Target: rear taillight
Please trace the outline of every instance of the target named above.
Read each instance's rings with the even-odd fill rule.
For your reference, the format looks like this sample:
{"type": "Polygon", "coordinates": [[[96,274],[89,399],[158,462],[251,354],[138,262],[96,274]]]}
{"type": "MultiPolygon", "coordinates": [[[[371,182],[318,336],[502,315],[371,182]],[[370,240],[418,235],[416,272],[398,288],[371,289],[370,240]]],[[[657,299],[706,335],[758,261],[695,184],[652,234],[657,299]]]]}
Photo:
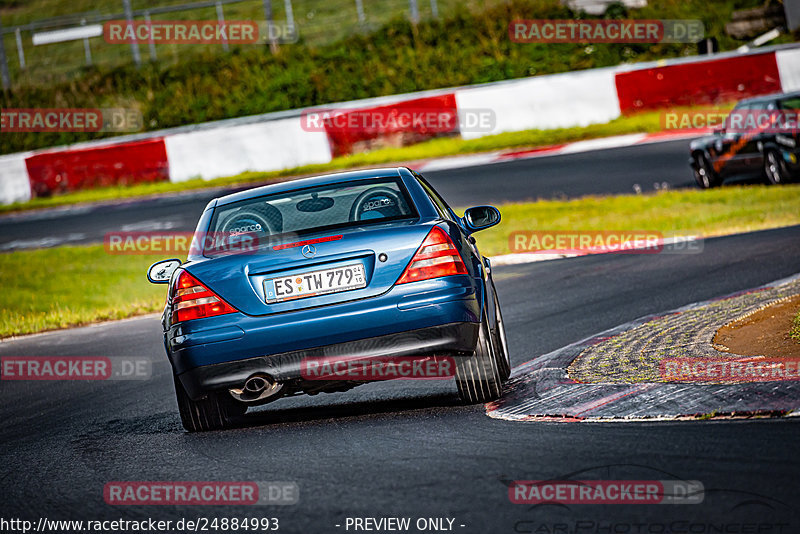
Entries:
{"type": "Polygon", "coordinates": [[[236,312],[237,310],[224,301],[185,270],[181,270],[175,278],[171,289],[172,309],[171,323],[175,324],[184,321],[221,315],[236,312]]]}
{"type": "Polygon", "coordinates": [[[440,227],[434,227],[427,236],[397,283],[401,284],[447,276],[467,273],[466,267],[458,251],[449,236],[440,227]]]}

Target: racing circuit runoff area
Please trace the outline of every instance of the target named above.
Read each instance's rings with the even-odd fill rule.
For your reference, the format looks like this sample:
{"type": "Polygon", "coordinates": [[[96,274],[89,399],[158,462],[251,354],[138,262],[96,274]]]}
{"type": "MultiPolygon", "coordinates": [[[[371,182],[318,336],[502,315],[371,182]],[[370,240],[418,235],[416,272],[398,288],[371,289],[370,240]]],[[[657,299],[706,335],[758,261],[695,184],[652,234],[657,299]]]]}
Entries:
{"type": "MultiPolygon", "coordinates": [[[[706,239],[692,252],[662,249],[648,254],[600,253],[523,263],[495,258],[493,271],[507,332],[513,375],[500,400],[485,405],[460,405],[452,379],[383,380],[341,393],[287,398],[249,412],[229,431],[188,434],[181,429],[173,395],[172,372],[164,357],[158,316],[152,315],[7,340],[0,344],[0,358],[77,357],[103,380],[4,380],[2,405],[3,531],[163,531],[244,530],[298,532],[794,532],[798,525],[796,483],[800,469],[789,445],[798,437],[796,382],[698,383],[662,380],[660,360],[640,357],[665,351],[664,358],[708,357],[714,348],[707,336],[723,324],[797,291],[793,278],[800,270],[800,226],[706,239]],[[656,351],[641,350],[641,339],[656,351]]],[[[685,141],[661,143],[426,173],[432,184],[446,196],[452,191],[461,205],[479,204],[489,193],[481,191],[490,177],[510,184],[509,193],[494,191],[491,201],[501,205],[528,185],[530,176],[557,166],[579,179],[552,187],[597,188],[590,177],[598,159],[627,162],[608,180],[610,189],[641,180],[641,170],[685,154],[685,141]]],[[[107,218],[119,226],[194,211],[206,201],[188,196],[161,215],[156,204],[148,213],[132,203],[122,210],[90,212],[62,223],[80,225],[107,218]]],[[[665,175],[675,189],[691,185],[685,167],[677,165],[665,175]]]]}

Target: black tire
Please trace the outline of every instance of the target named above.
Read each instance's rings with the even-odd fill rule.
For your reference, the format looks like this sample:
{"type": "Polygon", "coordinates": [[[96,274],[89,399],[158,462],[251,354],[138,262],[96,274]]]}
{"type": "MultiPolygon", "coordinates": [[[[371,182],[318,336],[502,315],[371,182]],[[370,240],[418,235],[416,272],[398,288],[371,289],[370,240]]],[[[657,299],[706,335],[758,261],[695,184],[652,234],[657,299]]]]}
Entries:
{"type": "Polygon", "coordinates": [[[196,432],[225,429],[231,426],[233,419],[244,414],[247,408],[244,404],[236,401],[225,392],[209,392],[205,398],[195,402],[188,396],[179,379],[174,377],[176,394],[181,420],[184,428],[189,432],[196,432]]]}
{"type": "Polygon", "coordinates": [[[495,290],[494,298],[496,317],[496,323],[494,335],[497,360],[500,378],[504,382],[510,377],[511,371],[511,367],[505,329],[499,302],[495,290]]]}
{"type": "Polygon", "coordinates": [[[703,189],[707,189],[719,186],[721,184],[721,180],[719,176],[704,154],[694,154],[695,161],[694,176],[698,186],[703,189]]]}
{"type": "Polygon", "coordinates": [[[779,185],[789,181],[789,173],[783,160],[777,150],[772,149],[767,151],[764,156],[764,176],[765,180],[768,185],[779,185]]]}
{"type": "Polygon", "coordinates": [[[494,340],[484,313],[484,318],[481,323],[479,331],[479,337],[474,354],[468,357],[461,357],[456,359],[456,382],[459,396],[462,402],[466,404],[484,403],[499,398],[502,392],[502,381],[498,367],[496,351],[494,347],[494,340]]]}

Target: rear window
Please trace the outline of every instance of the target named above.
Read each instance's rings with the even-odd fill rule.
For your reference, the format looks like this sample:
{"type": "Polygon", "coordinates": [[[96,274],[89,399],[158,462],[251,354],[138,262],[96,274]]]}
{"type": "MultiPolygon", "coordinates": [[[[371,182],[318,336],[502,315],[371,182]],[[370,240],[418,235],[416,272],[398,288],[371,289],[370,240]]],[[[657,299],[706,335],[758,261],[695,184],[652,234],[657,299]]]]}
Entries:
{"type": "Polygon", "coordinates": [[[779,104],[781,109],[788,110],[792,110],[796,111],[800,110],[800,97],[796,96],[780,100],[779,104]]]}
{"type": "Polygon", "coordinates": [[[206,243],[205,252],[210,253],[226,250],[226,245],[242,236],[256,238],[259,248],[280,243],[298,236],[351,227],[379,224],[399,220],[417,218],[417,213],[400,179],[380,178],[373,180],[330,184],[250,199],[216,208],[209,228],[209,234],[215,238],[206,243]]]}

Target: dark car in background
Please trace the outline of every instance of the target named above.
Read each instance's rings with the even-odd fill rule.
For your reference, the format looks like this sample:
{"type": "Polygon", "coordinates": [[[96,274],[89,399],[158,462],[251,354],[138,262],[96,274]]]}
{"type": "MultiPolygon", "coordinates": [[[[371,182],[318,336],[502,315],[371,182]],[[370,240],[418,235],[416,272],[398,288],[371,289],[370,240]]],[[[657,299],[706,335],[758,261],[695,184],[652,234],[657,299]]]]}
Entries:
{"type": "Polygon", "coordinates": [[[724,122],[723,126],[715,130],[712,135],[693,140],[690,144],[690,163],[697,183],[702,189],[720,186],[727,178],[760,179],[771,185],[786,183],[796,178],[800,172],[797,117],[800,113],[800,91],[770,95],[742,100],[734,108],[724,122]]]}

